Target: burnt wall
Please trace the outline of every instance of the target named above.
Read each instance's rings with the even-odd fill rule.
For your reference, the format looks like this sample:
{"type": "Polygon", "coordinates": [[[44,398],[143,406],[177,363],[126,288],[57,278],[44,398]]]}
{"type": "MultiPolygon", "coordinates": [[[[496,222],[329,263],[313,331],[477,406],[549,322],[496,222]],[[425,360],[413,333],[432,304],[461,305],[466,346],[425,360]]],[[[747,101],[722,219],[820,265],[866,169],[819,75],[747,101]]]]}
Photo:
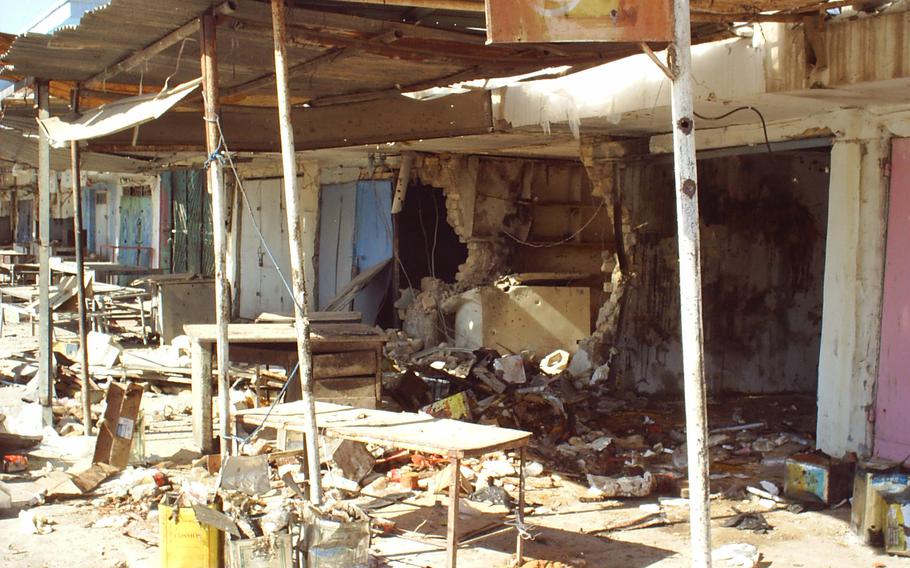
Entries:
{"type": "MultiPolygon", "coordinates": [[[[820,333],[826,225],[829,153],[823,150],[716,158],[699,161],[699,203],[701,222],[706,379],[712,393],[814,392],[816,388],[820,333]]],[[[636,245],[630,252],[631,271],[614,366],[614,375],[621,386],[649,393],[681,393],[682,371],[679,323],[678,267],[672,165],[664,160],[651,160],[625,169],[622,186],[623,203],[629,207],[636,245]]]]}
{"type": "Polygon", "coordinates": [[[443,189],[448,213],[446,219],[468,250],[467,260],[460,267],[456,279],[462,288],[486,284],[505,274],[517,272],[553,272],[578,274],[581,281],[588,276],[599,290],[602,282],[602,249],[613,249],[613,231],[609,208],[593,195],[591,185],[583,167],[576,162],[495,158],[475,156],[438,156],[422,156],[417,170],[421,183],[443,189]]]}

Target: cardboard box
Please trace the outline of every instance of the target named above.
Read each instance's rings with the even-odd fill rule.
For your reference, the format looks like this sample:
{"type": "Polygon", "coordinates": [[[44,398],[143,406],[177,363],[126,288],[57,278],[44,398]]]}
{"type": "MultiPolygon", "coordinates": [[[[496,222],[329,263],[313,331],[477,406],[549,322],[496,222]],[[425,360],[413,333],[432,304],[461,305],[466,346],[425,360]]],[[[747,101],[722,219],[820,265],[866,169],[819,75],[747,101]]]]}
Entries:
{"type": "Polygon", "coordinates": [[[129,457],[144,390],[142,386],[134,383],[123,386],[112,382],[108,388],[106,399],[106,407],[104,416],[98,427],[99,433],[96,442],[93,463],[106,463],[122,469],[128,465],[129,457]]]}

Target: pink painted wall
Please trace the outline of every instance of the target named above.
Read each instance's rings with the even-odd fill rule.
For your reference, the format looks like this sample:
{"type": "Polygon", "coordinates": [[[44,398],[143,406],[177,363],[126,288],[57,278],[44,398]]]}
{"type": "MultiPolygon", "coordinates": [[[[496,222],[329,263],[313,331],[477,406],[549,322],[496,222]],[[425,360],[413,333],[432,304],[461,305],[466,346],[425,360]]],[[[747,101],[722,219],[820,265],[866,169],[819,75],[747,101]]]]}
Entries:
{"type": "Polygon", "coordinates": [[[891,172],[886,257],[879,371],[876,402],[876,415],[874,449],[877,456],[902,460],[910,455],[910,139],[895,139],[892,143],[891,172]]]}

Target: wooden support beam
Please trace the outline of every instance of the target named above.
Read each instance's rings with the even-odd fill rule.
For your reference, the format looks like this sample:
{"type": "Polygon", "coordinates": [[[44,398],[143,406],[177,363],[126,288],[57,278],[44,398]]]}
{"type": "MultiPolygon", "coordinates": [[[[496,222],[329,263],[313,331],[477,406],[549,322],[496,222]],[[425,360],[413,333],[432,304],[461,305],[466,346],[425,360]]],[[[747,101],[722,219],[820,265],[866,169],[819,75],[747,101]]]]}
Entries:
{"type": "Polygon", "coordinates": [[[457,11],[461,12],[484,13],[485,9],[485,2],[474,0],[337,0],[343,3],[408,7],[435,10],[457,11]]]}
{"type": "MultiPolygon", "coordinates": [[[[85,81],[86,87],[99,86],[112,77],[129,71],[145,62],[181,41],[188,38],[200,30],[200,19],[194,18],[142,49],[108,67],[103,71],[93,76],[85,81]]],[[[216,15],[224,15],[232,13],[236,8],[235,0],[230,0],[215,7],[211,12],[216,15]]]]}
{"type": "MultiPolygon", "coordinates": [[[[348,50],[344,48],[336,48],[327,50],[319,55],[290,67],[288,73],[288,79],[313,71],[317,68],[327,64],[335,62],[355,54],[352,50],[348,50]]],[[[221,97],[229,97],[247,93],[276,84],[275,73],[271,72],[241,84],[221,89],[221,97]]]]}
{"type": "Polygon", "coordinates": [[[690,7],[689,0],[674,0],[674,38],[670,48],[670,70],[673,77],[671,94],[674,148],[675,193],[678,243],[681,317],[681,339],[683,359],[690,514],[691,564],[692,568],[711,568],[709,461],[707,439],[707,411],[704,363],[701,266],[697,176],[691,47],[690,7]]]}
{"type": "Polygon", "coordinates": [[[298,357],[298,373],[301,389],[305,429],[305,442],[307,453],[309,496],[310,501],[317,506],[322,503],[322,496],[319,449],[319,437],[317,428],[314,392],[313,358],[310,339],[310,325],[305,266],[306,261],[302,239],[303,222],[316,222],[316,219],[301,219],[300,197],[298,193],[298,180],[294,132],[291,121],[290,94],[289,90],[286,36],[286,18],[284,0],[271,0],[276,84],[278,100],[278,116],[281,147],[284,190],[288,231],[298,357]]]}
{"type": "MultiPolygon", "coordinates": [[[[465,66],[481,65],[494,71],[498,67],[518,67],[524,64],[528,70],[552,66],[572,65],[612,59],[611,53],[590,49],[576,53],[553,50],[549,51],[530,48],[519,50],[509,47],[487,46],[444,40],[398,36],[395,42],[375,42],[370,38],[324,29],[308,22],[307,25],[288,26],[287,39],[289,44],[302,47],[349,48],[365,53],[383,57],[419,62],[465,66]]],[[[266,32],[265,24],[243,19],[232,18],[246,30],[266,32]]]]}
{"type": "MultiPolygon", "coordinates": [[[[92,434],[91,400],[90,393],[90,376],[87,338],[86,301],[84,259],[84,249],[82,235],[82,223],[83,217],[82,202],[81,171],[79,141],[70,141],[71,157],[71,167],[73,210],[73,222],[75,249],[76,277],[78,312],[78,329],[81,347],[81,376],[82,386],[81,390],[82,400],[84,435],[88,436],[92,434]]],[[[71,98],[72,112],[78,113],[79,90],[74,88],[71,98]]]]}
{"type": "MultiPolygon", "coordinates": [[[[435,27],[389,20],[356,16],[346,13],[296,7],[287,9],[289,22],[303,22],[316,29],[339,32],[347,34],[356,33],[368,37],[393,31],[403,37],[430,39],[482,46],[485,44],[485,34],[477,32],[457,31],[435,27]]],[[[266,16],[265,12],[257,9],[247,10],[248,3],[241,5],[239,10],[229,17],[236,22],[240,22],[240,30],[250,23],[271,26],[271,18],[266,16]]]]}
{"type": "MultiPolygon", "coordinates": [[[[443,138],[492,132],[494,128],[490,92],[480,91],[426,101],[418,101],[403,97],[346,105],[291,110],[296,150],[345,147],[422,139],[443,138]]],[[[132,147],[130,131],[95,139],[87,146],[90,151],[130,153],[145,150],[178,151],[191,151],[205,146],[206,139],[189,113],[169,112],[158,119],[142,126],[142,146],[132,147]]],[[[221,115],[221,125],[231,150],[235,152],[280,152],[278,117],[273,109],[225,107],[221,115]]]]}
{"type": "MultiPolygon", "coordinates": [[[[38,227],[37,239],[39,263],[38,285],[39,289],[38,318],[39,367],[38,373],[39,393],[39,401],[42,407],[43,422],[45,426],[53,426],[53,409],[55,368],[52,350],[52,336],[53,330],[49,291],[50,285],[50,270],[49,261],[51,249],[50,236],[50,187],[51,181],[49,140],[43,128],[39,128],[38,145],[38,213],[35,217],[38,227]]],[[[37,80],[37,110],[38,119],[49,119],[49,96],[48,81],[37,80]]]]}
{"type": "Polygon", "coordinates": [[[220,149],[218,80],[215,19],[212,14],[202,16],[200,29],[201,61],[205,114],[205,138],[208,161],[207,181],[212,203],[213,232],[215,264],[215,296],[217,332],[217,349],[220,450],[222,456],[229,455],[232,429],[229,395],[229,358],[228,325],[230,321],[230,294],[226,271],[226,247],[227,243],[226,202],[222,160],[217,155],[220,149]]]}

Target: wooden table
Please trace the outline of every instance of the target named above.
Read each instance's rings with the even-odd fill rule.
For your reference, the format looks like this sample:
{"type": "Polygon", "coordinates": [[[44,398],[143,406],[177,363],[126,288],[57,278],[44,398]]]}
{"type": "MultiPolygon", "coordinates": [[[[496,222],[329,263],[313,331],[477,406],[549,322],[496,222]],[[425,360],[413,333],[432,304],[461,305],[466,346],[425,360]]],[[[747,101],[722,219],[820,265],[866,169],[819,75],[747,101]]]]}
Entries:
{"type": "MultiPolygon", "coordinates": [[[[387,337],[372,327],[358,323],[325,323],[317,321],[318,315],[311,318],[311,348],[313,356],[314,394],[317,400],[326,400],[358,406],[375,407],[381,393],[381,371],[382,349],[387,337]]],[[[298,360],[296,331],[292,323],[240,323],[228,325],[229,359],[235,362],[278,365],[290,372],[298,360]]],[[[212,406],[212,364],[217,334],[217,324],[186,324],[183,329],[191,341],[193,417],[193,435],[196,446],[204,453],[211,453],[213,449],[212,406]]],[[[289,385],[286,400],[300,399],[300,382],[296,380],[289,385]]]]}
{"type": "MultiPolygon", "coordinates": [[[[419,451],[448,457],[455,468],[450,488],[447,531],[447,567],[455,568],[457,557],[458,502],[460,483],[460,461],[465,458],[476,457],[496,451],[519,450],[520,458],[519,481],[519,502],[516,511],[516,525],[523,527],[524,491],[524,450],[532,433],[523,431],[437,418],[422,414],[364,409],[322,402],[316,402],[317,429],[326,437],[346,439],[388,447],[419,451]]],[[[305,433],[304,410],[301,402],[276,405],[269,415],[267,407],[240,411],[236,415],[237,425],[275,429],[279,441],[287,435],[282,432],[305,433]]],[[[516,553],[519,565],[523,556],[523,539],[519,532],[516,544],[516,553]]]]}
{"type": "Polygon", "coordinates": [[[0,252],[0,266],[11,275],[10,283],[15,284],[15,273],[17,265],[26,263],[32,261],[32,255],[29,253],[19,251],[11,249],[2,249],[0,252]]]}
{"type": "MultiPolygon", "coordinates": [[[[117,276],[128,276],[137,277],[154,273],[160,271],[157,269],[151,269],[146,267],[120,264],[112,262],[102,261],[87,261],[83,263],[84,273],[93,273],[95,282],[103,282],[114,283],[110,281],[117,276]]],[[[58,257],[52,257],[49,264],[51,272],[57,272],[74,275],[77,274],[76,264],[75,261],[64,260],[58,257]]]]}
{"type": "MultiPolygon", "coordinates": [[[[93,282],[89,294],[89,307],[88,316],[96,331],[107,331],[109,320],[135,320],[141,322],[144,337],[146,333],[146,319],[142,301],[148,295],[145,290],[102,283],[93,282]],[[102,304],[116,304],[116,310],[102,304]]],[[[34,335],[34,325],[37,320],[37,309],[39,290],[37,285],[29,286],[10,286],[0,288],[0,337],[3,333],[3,325],[7,315],[15,316],[15,321],[20,321],[23,316],[28,318],[34,335]]],[[[52,284],[49,289],[49,299],[53,321],[58,322],[71,321],[78,317],[75,309],[68,311],[62,310],[61,305],[74,297],[75,293],[71,287],[68,293],[61,292],[61,284],[52,284]]]]}

